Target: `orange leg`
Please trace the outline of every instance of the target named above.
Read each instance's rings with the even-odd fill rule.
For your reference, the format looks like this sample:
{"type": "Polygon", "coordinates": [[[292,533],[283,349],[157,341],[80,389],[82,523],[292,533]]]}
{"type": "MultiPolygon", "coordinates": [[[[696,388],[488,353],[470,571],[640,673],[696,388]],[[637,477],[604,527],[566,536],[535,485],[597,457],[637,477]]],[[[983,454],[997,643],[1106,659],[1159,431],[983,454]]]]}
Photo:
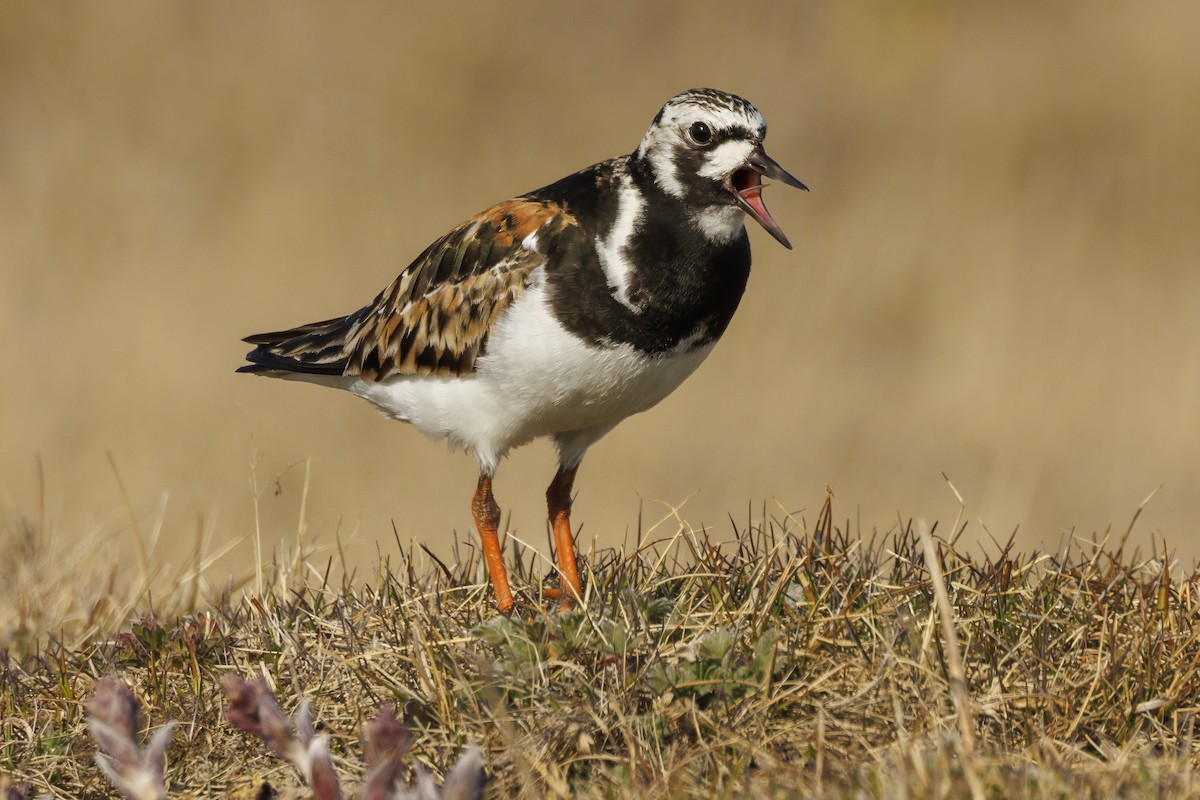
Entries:
{"type": "Polygon", "coordinates": [[[472,509],[474,520],[480,535],[498,610],[505,615],[511,613],[514,603],[499,542],[498,529],[501,517],[501,513],[492,493],[492,476],[481,472],[472,503],[472,509]]]}
{"type": "Polygon", "coordinates": [[[549,516],[553,531],[557,563],[565,588],[561,600],[564,608],[569,608],[573,603],[573,599],[582,597],[582,590],[577,567],[574,541],[570,526],[571,493],[576,473],[577,467],[566,470],[560,468],[547,490],[547,500],[549,516]]]}

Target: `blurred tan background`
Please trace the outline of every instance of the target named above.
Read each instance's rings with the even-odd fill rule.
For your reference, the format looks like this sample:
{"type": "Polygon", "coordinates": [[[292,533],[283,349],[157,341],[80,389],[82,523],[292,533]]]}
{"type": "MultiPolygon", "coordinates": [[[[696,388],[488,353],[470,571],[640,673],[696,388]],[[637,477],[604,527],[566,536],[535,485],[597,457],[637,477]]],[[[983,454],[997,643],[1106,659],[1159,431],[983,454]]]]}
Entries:
{"type": "MultiPolygon", "coordinates": [[[[325,389],[236,375],[246,334],[348,313],[367,301],[434,237],[481,208],[633,147],[663,101],[681,89],[710,85],[748,96],[770,121],[769,152],[814,191],[768,190],[768,204],[797,247],[790,254],[754,228],[755,270],[740,312],[710,361],[660,408],[628,421],[592,450],[581,471],[575,514],[586,538],[613,545],[635,529],[642,497],[677,505],[688,522],[725,531],[764,503],[812,518],[828,483],[836,493],[835,515],[868,531],[911,516],[950,523],[958,507],[943,471],[967,500],[971,535],[1020,533],[1022,547],[1056,547],[1066,532],[1123,531],[1142,499],[1161,484],[1135,530],[1143,549],[1155,531],[1190,562],[1200,547],[1200,3],[1074,4],[805,3],[485,4],[158,2],[37,2],[0,5],[0,490],[10,507],[34,514],[42,459],[47,513],[61,541],[100,534],[127,548],[127,513],[105,451],[111,449],[142,531],[149,536],[168,492],[156,558],[191,547],[201,517],[219,542],[244,540],[226,561],[244,565],[255,521],[253,475],[265,545],[292,541],[309,460],[308,531],[330,546],[338,530],[356,566],[395,549],[392,529],[445,551],[453,530],[469,535],[474,462],[383,418],[358,399],[325,389]]],[[[543,492],[554,470],[552,450],[543,442],[521,450],[500,471],[496,493],[520,537],[544,543],[543,492]]],[[[668,509],[648,500],[646,526],[668,509]]]]}

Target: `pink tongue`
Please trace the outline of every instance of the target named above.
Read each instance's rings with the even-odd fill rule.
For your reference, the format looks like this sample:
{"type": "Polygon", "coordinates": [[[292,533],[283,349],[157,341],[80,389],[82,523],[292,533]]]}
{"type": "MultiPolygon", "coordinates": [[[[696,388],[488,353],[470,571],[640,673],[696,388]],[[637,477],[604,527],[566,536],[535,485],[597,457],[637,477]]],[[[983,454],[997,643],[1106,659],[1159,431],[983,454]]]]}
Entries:
{"type": "Polygon", "coordinates": [[[739,194],[753,210],[756,215],[764,222],[771,226],[776,225],[762,200],[761,195],[762,186],[758,185],[739,192],[739,194]]]}

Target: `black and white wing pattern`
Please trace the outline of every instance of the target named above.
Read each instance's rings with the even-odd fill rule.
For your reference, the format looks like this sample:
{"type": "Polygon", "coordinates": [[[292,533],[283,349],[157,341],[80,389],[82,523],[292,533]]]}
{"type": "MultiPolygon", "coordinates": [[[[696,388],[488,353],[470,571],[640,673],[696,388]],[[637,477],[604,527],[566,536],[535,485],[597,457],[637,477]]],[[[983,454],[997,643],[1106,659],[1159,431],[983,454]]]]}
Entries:
{"type": "Polygon", "coordinates": [[[249,362],[239,372],[354,376],[376,381],[403,375],[458,376],[472,374],[476,360],[485,348],[490,331],[505,310],[524,292],[534,270],[545,264],[554,242],[579,233],[578,224],[562,204],[528,197],[502,202],[469,219],[427,248],[370,304],[349,315],[281,331],[248,336],[244,341],[257,346],[246,357],[249,362]]]}

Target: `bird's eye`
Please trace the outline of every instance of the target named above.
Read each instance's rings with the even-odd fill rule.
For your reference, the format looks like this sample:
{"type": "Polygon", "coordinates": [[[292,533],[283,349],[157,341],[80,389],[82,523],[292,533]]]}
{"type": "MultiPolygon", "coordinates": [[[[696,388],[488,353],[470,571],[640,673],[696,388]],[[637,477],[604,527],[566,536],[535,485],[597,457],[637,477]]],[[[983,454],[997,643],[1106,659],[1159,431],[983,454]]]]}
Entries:
{"type": "Polygon", "coordinates": [[[712,130],[706,123],[697,121],[688,128],[688,137],[694,145],[704,146],[712,142],[713,136],[712,130]]]}

